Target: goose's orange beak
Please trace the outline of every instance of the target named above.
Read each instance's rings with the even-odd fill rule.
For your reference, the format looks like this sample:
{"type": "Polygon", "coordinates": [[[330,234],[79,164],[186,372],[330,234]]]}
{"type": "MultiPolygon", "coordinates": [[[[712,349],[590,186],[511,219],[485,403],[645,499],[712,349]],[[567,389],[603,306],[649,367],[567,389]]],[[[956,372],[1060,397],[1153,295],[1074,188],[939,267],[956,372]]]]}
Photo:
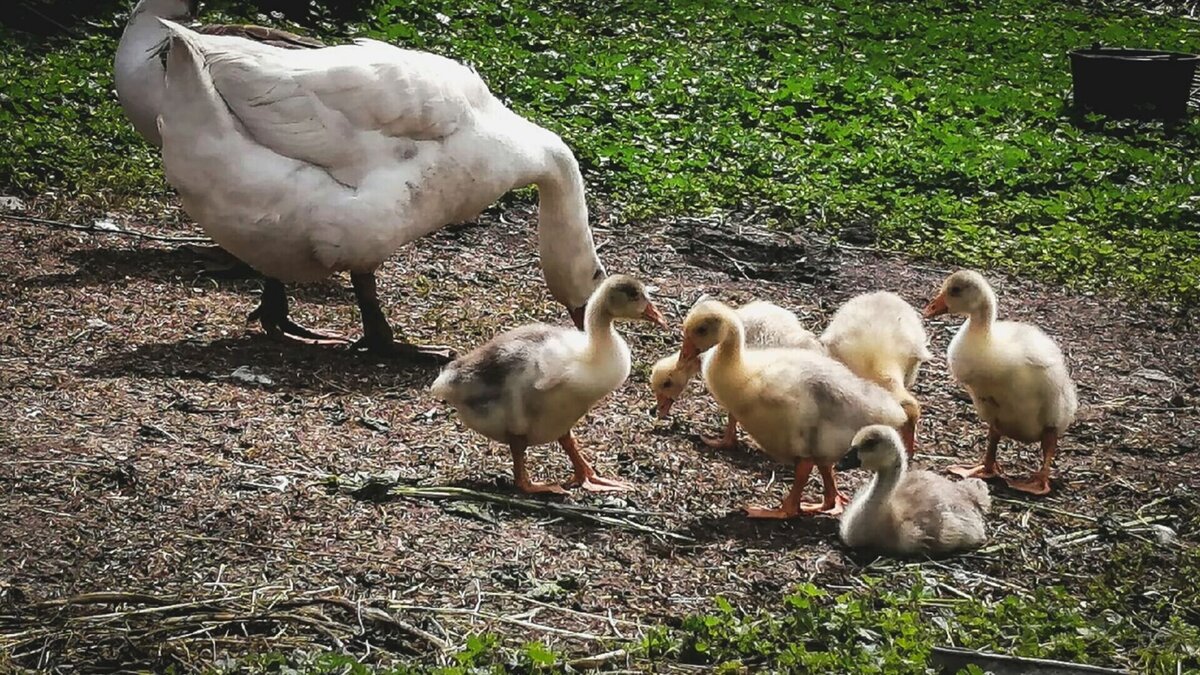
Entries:
{"type": "Polygon", "coordinates": [[[929,318],[941,315],[949,312],[944,293],[939,293],[936,297],[931,300],[925,308],[923,314],[924,318],[929,318]]]}
{"type": "Polygon", "coordinates": [[[661,393],[655,393],[657,403],[656,410],[657,417],[661,419],[666,418],[674,401],[675,400],[661,393]]]}
{"type": "Polygon", "coordinates": [[[652,302],[648,302],[647,305],[642,314],[642,318],[656,324],[664,329],[669,327],[663,315],[652,302]]]}
{"type": "Polygon", "coordinates": [[[578,308],[568,310],[571,318],[576,328],[580,330],[584,330],[584,320],[586,309],[586,304],[578,308]]]}

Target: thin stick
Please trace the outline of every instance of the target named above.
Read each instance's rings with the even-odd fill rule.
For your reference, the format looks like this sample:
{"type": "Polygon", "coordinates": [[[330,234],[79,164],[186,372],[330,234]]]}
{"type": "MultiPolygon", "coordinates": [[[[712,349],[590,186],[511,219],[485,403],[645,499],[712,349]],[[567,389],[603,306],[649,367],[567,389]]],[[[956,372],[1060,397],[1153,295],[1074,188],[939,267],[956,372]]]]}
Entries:
{"type": "Polygon", "coordinates": [[[592,641],[600,641],[611,640],[615,638],[587,633],[572,631],[493,614],[475,611],[470,609],[454,608],[444,608],[414,605],[392,604],[394,608],[412,611],[423,611],[435,613],[476,616],[481,619],[506,623],[534,630],[580,639],[592,641]]]}
{"type": "Polygon", "coordinates": [[[570,666],[576,668],[595,669],[609,662],[626,657],[629,652],[625,649],[618,649],[612,651],[585,657],[575,659],[568,662],[570,666]]]}
{"type": "Polygon", "coordinates": [[[149,233],[138,230],[124,228],[112,230],[98,228],[93,225],[82,225],[41,218],[4,213],[0,214],[0,218],[21,222],[91,233],[121,236],[129,236],[149,240],[185,244],[213,244],[212,240],[206,237],[174,237],[149,233]]]}

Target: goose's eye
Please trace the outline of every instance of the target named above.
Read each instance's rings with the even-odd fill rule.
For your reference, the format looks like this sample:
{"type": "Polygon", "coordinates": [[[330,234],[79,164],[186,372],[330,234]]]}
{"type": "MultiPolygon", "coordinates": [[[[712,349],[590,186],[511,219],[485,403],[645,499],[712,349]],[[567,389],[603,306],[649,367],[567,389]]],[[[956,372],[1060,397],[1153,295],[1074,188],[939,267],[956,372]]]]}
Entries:
{"type": "Polygon", "coordinates": [[[949,295],[956,297],[960,295],[962,291],[962,287],[958,286],[953,286],[948,291],[949,295]]]}

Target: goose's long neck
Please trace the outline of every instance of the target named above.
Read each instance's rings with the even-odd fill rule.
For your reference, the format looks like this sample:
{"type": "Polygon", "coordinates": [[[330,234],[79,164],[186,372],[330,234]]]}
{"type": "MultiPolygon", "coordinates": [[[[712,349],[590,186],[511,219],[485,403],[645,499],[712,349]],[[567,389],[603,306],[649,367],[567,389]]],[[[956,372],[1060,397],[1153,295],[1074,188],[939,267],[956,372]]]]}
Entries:
{"type": "MultiPolygon", "coordinates": [[[[114,63],[114,79],[119,101],[127,116],[137,131],[149,142],[161,147],[161,138],[157,126],[157,118],[161,110],[165,84],[165,73],[159,53],[167,37],[167,30],[159,20],[159,14],[142,2],[135,9],[121,37],[114,63]]],[[[187,20],[187,16],[163,16],[168,19],[187,20]]]]}
{"type": "MultiPolygon", "coordinates": [[[[558,301],[570,307],[580,306],[587,298],[560,297],[563,289],[571,288],[572,264],[594,256],[595,246],[588,220],[589,216],[585,195],[585,186],[576,160],[572,152],[555,136],[546,153],[543,169],[535,181],[539,196],[538,231],[539,252],[547,285],[558,301]]],[[[540,129],[543,134],[551,133],[540,129]]]]}
{"type": "Polygon", "coordinates": [[[976,335],[985,335],[989,334],[997,316],[997,300],[995,294],[990,288],[985,288],[983,300],[978,308],[970,314],[967,323],[968,331],[976,335]]]}

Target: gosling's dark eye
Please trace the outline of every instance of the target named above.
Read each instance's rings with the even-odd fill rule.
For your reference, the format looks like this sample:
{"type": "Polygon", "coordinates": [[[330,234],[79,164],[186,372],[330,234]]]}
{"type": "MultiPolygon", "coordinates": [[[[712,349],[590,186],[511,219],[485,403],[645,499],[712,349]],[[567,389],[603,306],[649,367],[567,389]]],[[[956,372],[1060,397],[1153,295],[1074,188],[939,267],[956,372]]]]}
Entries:
{"type": "Polygon", "coordinates": [[[593,274],[592,279],[596,281],[600,280],[604,275],[604,270],[598,267],[593,274]]]}
{"type": "Polygon", "coordinates": [[[664,382],[664,386],[669,388],[673,386],[673,380],[669,378],[664,382]]]}
{"type": "Polygon", "coordinates": [[[958,286],[953,286],[948,290],[949,295],[957,297],[961,294],[962,288],[958,286]]]}
{"type": "Polygon", "coordinates": [[[639,301],[642,295],[641,292],[635,289],[626,289],[625,292],[626,297],[631,301],[639,301]]]}
{"type": "Polygon", "coordinates": [[[696,329],[696,334],[699,335],[703,335],[707,334],[708,330],[707,326],[702,325],[696,329]]]}

